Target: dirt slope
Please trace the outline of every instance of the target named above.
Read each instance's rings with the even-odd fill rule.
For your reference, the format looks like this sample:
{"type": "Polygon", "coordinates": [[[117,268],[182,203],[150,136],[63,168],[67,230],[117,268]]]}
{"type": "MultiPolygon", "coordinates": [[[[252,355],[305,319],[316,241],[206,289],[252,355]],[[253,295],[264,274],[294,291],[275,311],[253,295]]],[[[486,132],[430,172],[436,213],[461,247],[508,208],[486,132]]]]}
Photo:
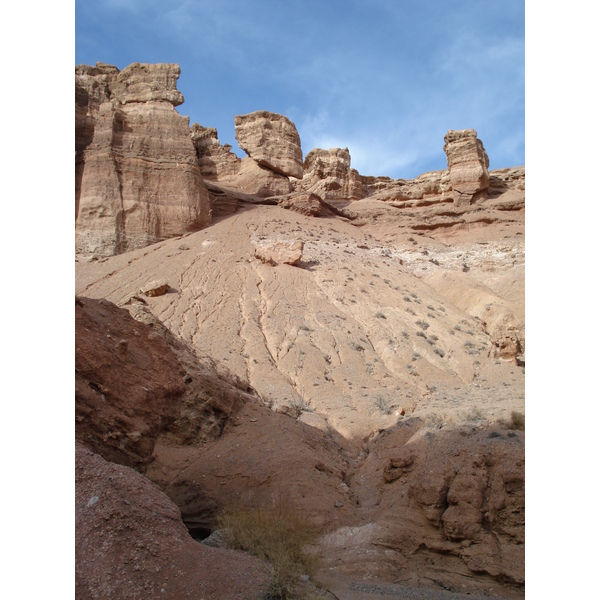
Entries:
{"type": "Polygon", "coordinates": [[[457,422],[474,411],[483,418],[496,420],[524,407],[524,375],[502,338],[508,329],[523,338],[523,242],[513,222],[507,235],[505,223],[415,234],[397,212],[387,216],[388,204],[366,199],[350,206],[357,215],[363,210],[362,227],[343,218],[310,218],[275,206],[247,206],[202,231],[119,256],[77,264],[77,293],[94,298],[105,297],[121,306],[150,281],[164,278],[170,285],[169,294],[147,299],[148,309],[174,333],[191,344],[199,356],[211,356],[218,366],[247,381],[270,407],[302,413],[301,419],[320,428],[332,427],[348,438],[365,438],[409,415],[457,422]],[[264,264],[253,255],[255,246],[271,240],[303,240],[304,256],[300,266],[264,264]],[[373,221],[374,203],[384,215],[373,221]]]}

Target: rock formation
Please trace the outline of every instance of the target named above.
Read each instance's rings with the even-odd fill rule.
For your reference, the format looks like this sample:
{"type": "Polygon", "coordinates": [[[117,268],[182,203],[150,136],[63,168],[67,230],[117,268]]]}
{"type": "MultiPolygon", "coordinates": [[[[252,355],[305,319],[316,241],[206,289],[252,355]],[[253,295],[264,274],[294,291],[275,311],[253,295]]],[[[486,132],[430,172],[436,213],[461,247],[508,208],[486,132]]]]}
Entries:
{"type": "Polygon", "coordinates": [[[179,115],[174,108],[184,100],[176,85],[180,70],[178,65],[147,65],[135,63],[119,72],[115,67],[99,63],[94,67],[83,65],[76,67],[76,251],[83,254],[104,255],[117,254],[204,227],[210,222],[208,195],[203,184],[195,149],[189,135],[188,119],[179,115]]]}
{"type": "Polygon", "coordinates": [[[265,597],[273,572],[265,562],[240,552],[204,546],[193,540],[182,522],[180,510],[155,484],[128,467],[109,462],[77,443],[75,457],[75,592],[78,600],[98,600],[108,598],[209,598],[217,600],[248,600],[255,597],[265,597]]]}
{"type": "Polygon", "coordinates": [[[475,195],[486,190],[489,185],[489,160],[482,143],[477,137],[477,132],[471,128],[466,130],[449,130],[445,137],[444,151],[447,156],[447,161],[455,203],[457,205],[470,203],[475,195]]]}
{"type": "Polygon", "coordinates": [[[241,160],[232,152],[230,145],[221,145],[218,139],[217,130],[214,128],[204,127],[195,122],[190,128],[191,138],[195,146],[199,165],[202,176],[205,180],[214,181],[221,181],[233,178],[238,174],[241,166],[241,160]]]}
{"type": "Polygon", "coordinates": [[[306,155],[304,163],[304,176],[300,184],[300,188],[318,195],[323,199],[329,201],[338,199],[351,200],[362,199],[365,195],[362,181],[358,171],[350,168],[351,159],[348,149],[333,148],[328,150],[314,149],[306,155]]]}
{"type": "Polygon", "coordinates": [[[144,473],[160,430],[179,415],[185,386],[179,372],[178,362],[166,343],[149,328],[133,320],[128,312],[105,300],[77,298],[75,310],[76,349],[75,358],[75,397],[76,439],[107,460],[133,467],[144,473]]]}
{"type": "Polygon", "coordinates": [[[266,111],[257,111],[246,115],[239,115],[234,117],[235,129],[235,135],[240,147],[259,165],[287,177],[302,178],[303,174],[302,153],[300,139],[295,126],[287,117],[266,111]]]}
{"type": "Polygon", "coordinates": [[[440,587],[472,594],[522,598],[524,581],[524,239],[525,171],[522,166],[488,171],[488,159],[475,131],[449,132],[445,137],[448,168],[408,180],[361,176],[351,168],[348,149],[312,150],[304,162],[296,129],[287,118],[262,111],[236,118],[236,136],[249,156],[241,160],[219,142],[215,129],[194,124],[190,129],[172,108],[182,100],[176,89],[178,69],[170,65],[133,65],[122,71],[99,62],[95,67],[78,67],[76,81],[77,248],[110,255],[95,261],[76,255],[77,592],[83,599],[102,596],[241,597],[240,581],[259,595],[269,575],[239,558],[240,573],[225,556],[221,559],[189,545],[182,523],[198,538],[213,532],[220,509],[233,501],[254,509],[288,501],[307,514],[322,534],[317,547],[325,559],[319,576],[338,597],[354,597],[335,591],[368,584],[402,597],[401,585],[440,587]],[[136,210],[125,212],[134,190],[162,220],[167,213],[152,202],[166,190],[175,195],[172,171],[196,176],[217,219],[210,226],[144,249],[158,236],[134,236],[136,210]],[[183,515],[145,479],[122,464],[146,474],[180,509],[183,515]],[[127,218],[115,229],[118,212],[127,218]],[[125,243],[117,247],[116,231],[125,243]]]}

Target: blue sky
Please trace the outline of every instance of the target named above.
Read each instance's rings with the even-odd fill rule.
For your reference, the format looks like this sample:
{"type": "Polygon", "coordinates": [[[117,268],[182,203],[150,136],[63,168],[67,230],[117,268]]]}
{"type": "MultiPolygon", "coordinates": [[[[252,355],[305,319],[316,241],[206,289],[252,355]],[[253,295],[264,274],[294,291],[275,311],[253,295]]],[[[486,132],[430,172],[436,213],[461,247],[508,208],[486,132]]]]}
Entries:
{"type": "Polygon", "coordinates": [[[349,147],[353,165],[361,174],[411,178],[427,171],[447,168],[442,139],[448,129],[475,128],[488,153],[491,169],[525,164],[525,0],[486,2],[479,0],[211,0],[97,0],[93,2],[75,0],[75,63],[110,62],[121,69],[133,62],[177,62],[183,69],[178,85],[186,101],[177,111],[204,126],[217,127],[220,143],[230,143],[238,156],[244,156],[234,137],[233,116],[263,109],[287,115],[299,130],[304,155],[313,148],[349,147]]]}

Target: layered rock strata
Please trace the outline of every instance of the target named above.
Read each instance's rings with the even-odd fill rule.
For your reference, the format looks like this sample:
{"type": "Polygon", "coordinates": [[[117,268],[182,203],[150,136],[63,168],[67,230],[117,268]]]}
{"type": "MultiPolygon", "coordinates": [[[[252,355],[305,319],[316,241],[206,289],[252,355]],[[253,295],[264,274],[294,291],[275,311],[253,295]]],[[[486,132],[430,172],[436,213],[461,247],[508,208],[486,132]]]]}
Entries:
{"type": "Polygon", "coordinates": [[[196,149],[199,167],[203,178],[210,181],[220,181],[233,178],[239,173],[241,165],[241,159],[236,156],[231,150],[231,145],[221,145],[218,138],[217,130],[214,128],[204,127],[195,122],[190,128],[190,135],[196,149]]]}
{"type": "Polygon", "coordinates": [[[489,185],[489,160],[482,143],[477,137],[477,133],[473,128],[464,130],[449,130],[444,138],[445,143],[444,150],[447,156],[447,162],[455,204],[470,204],[476,194],[486,191],[489,185]]]}
{"type": "Polygon", "coordinates": [[[177,359],[163,339],[155,335],[151,329],[133,320],[127,311],[104,299],[97,300],[79,297],[76,301],[75,314],[76,347],[75,358],[75,435],[77,440],[108,460],[132,467],[144,473],[160,430],[179,415],[183,393],[186,387],[180,374],[177,359]]]}
{"type": "Polygon", "coordinates": [[[365,194],[362,180],[357,170],[350,168],[351,158],[348,149],[333,148],[326,150],[316,148],[306,155],[304,163],[304,176],[299,187],[313,193],[328,201],[339,199],[354,200],[363,198],[365,194]]]}
{"type": "Polygon", "coordinates": [[[302,152],[300,138],[294,123],[285,116],[267,111],[256,111],[250,114],[234,116],[235,135],[240,147],[260,166],[287,177],[302,178],[303,172],[302,152]]]}
{"type": "Polygon", "coordinates": [[[204,227],[211,221],[208,195],[204,186],[193,143],[189,135],[188,119],[178,114],[174,107],[183,102],[183,95],[175,88],[180,66],[168,64],[150,65],[135,63],[120,71],[116,67],[99,63],[94,67],[83,65],[76,67],[76,249],[78,253],[100,256],[117,254],[204,227]]]}

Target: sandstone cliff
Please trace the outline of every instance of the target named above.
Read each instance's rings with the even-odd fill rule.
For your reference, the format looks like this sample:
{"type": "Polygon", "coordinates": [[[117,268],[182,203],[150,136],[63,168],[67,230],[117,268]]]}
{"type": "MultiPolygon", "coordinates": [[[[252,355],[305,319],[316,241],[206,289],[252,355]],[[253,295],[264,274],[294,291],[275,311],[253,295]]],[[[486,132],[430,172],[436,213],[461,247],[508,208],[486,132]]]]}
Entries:
{"type": "MultiPolygon", "coordinates": [[[[199,537],[215,529],[219,510],[233,499],[248,507],[265,507],[283,499],[305,512],[323,533],[318,546],[325,556],[322,574],[336,591],[370,579],[375,584],[427,586],[506,597],[522,597],[524,578],[524,432],[518,418],[524,408],[524,246],[525,168],[514,167],[490,171],[487,155],[474,130],[449,131],[445,138],[448,168],[408,180],[361,176],[351,167],[348,149],[312,150],[303,160],[296,127],[285,117],[264,111],[236,118],[237,137],[248,156],[241,160],[218,140],[216,129],[186,122],[173,108],[183,100],[176,88],[178,68],[171,65],[133,65],[122,71],[102,63],[77,69],[76,83],[77,249],[108,256],[95,262],[77,256],[76,439],[105,459],[143,471],[181,510],[186,527],[199,537]],[[159,221],[171,213],[152,202],[165,191],[183,193],[174,178],[196,173],[205,208],[218,218],[198,232],[184,228],[172,240],[140,232],[134,215],[118,208],[136,192],[159,221]]],[[[157,545],[147,564],[160,574],[168,540],[177,547],[173,561],[182,577],[182,591],[236,597],[237,587],[217,589],[206,573],[190,584],[189,573],[212,558],[191,548],[173,507],[150,483],[78,447],[78,519],[85,523],[78,535],[79,586],[89,594],[112,583],[101,573],[108,570],[148,596],[165,584],[159,577],[140,578],[133,566],[152,541],[135,523],[136,517],[148,530],[154,526],[147,501],[134,496],[142,491],[160,507],[157,545]],[[107,506],[95,499],[94,488],[106,491],[107,506]],[[112,528],[118,516],[127,530],[112,528]],[[129,562],[124,568],[118,560],[123,551],[129,562]],[[118,495],[132,504],[116,505],[118,495]]]]}
{"type": "Polygon", "coordinates": [[[184,101],[175,85],[180,72],[179,65],[147,65],[134,63],[120,72],[115,67],[99,63],[94,67],[83,65],[76,68],[75,94],[76,110],[76,251],[83,254],[104,255],[117,254],[204,227],[210,222],[209,201],[198,164],[195,149],[189,136],[188,119],[179,115],[174,108],[184,101]]]}

